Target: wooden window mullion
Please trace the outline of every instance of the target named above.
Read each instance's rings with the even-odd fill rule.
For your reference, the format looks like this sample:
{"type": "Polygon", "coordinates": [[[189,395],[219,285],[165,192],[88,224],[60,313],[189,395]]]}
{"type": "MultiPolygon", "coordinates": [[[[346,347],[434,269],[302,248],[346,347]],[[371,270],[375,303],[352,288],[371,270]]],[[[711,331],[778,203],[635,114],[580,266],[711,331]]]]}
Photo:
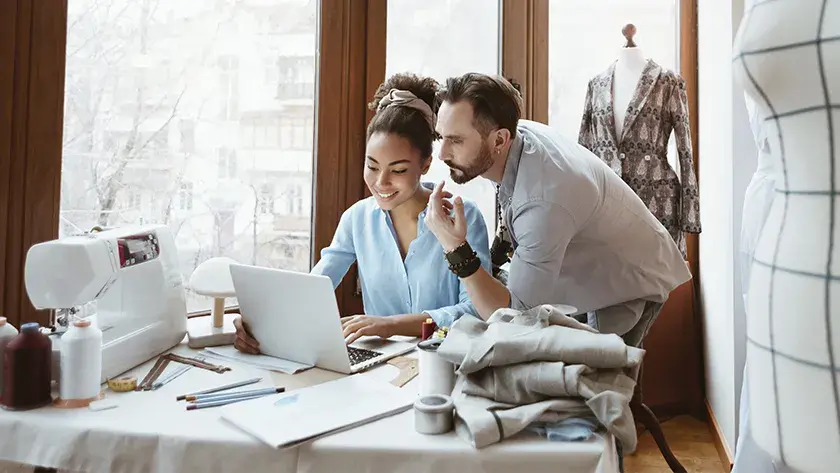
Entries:
{"type": "MultiPolygon", "coordinates": [[[[321,0],[321,20],[319,35],[320,46],[315,164],[315,186],[312,256],[313,265],[319,260],[321,250],[330,244],[342,213],[354,203],[365,196],[363,169],[366,125],[371,115],[367,108],[368,101],[384,78],[385,64],[386,0],[321,0]]],[[[361,299],[355,294],[357,272],[354,266],[336,292],[340,311],[344,316],[362,312],[361,299]]]]}
{"type": "Polygon", "coordinates": [[[48,313],[36,311],[27,298],[23,281],[25,255],[30,245],[56,238],[58,231],[62,145],[62,135],[67,17],[67,1],[31,2],[20,0],[0,1],[0,123],[0,264],[0,316],[5,316],[16,326],[29,321],[48,322],[48,313]]]}
{"type": "Polygon", "coordinates": [[[504,77],[515,80],[521,85],[524,102],[523,118],[548,124],[548,78],[549,4],[548,0],[501,0],[502,15],[501,47],[502,51],[501,64],[501,72],[504,77]]]}

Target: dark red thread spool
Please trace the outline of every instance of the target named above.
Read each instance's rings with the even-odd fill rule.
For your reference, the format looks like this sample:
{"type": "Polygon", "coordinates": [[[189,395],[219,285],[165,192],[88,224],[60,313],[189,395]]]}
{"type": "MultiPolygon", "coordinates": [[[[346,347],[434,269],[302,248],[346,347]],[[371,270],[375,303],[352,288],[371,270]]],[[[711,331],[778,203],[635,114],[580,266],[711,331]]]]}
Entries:
{"type": "Polygon", "coordinates": [[[49,338],[40,332],[40,327],[38,323],[22,324],[20,334],[7,344],[4,359],[4,379],[1,403],[7,409],[20,410],[33,409],[52,403],[51,390],[52,344],[49,338]]]}

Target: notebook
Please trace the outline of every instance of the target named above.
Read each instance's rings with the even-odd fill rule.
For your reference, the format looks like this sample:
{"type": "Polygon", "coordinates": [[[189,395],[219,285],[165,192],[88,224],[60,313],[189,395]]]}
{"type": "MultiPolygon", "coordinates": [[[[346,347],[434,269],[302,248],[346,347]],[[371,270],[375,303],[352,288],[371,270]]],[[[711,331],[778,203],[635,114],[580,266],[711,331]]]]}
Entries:
{"type": "Polygon", "coordinates": [[[236,361],[244,364],[271,371],[276,371],[288,374],[294,374],[312,368],[313,365],[304,364],[265,355],[253,355],[240,352],[234,347],[230,346],[207,347],[203,349],[202,352],[212,357],[236,361]]]}
{"type": "Polygon", "coordinates": [[[405,411],[412,406],[417,396],[416,390],[399,388],[387,382],[363,375],[354,375],[289,392],[232,404],[221,408],[221,418],[274,448],[287,448],[405,411]]]}

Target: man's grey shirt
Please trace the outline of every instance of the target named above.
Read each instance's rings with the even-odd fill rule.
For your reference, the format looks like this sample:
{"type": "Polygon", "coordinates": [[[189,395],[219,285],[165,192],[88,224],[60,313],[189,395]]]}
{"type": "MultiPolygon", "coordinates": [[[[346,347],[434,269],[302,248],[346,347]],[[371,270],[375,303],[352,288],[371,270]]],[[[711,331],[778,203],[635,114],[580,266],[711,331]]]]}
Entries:
{"type": "Polygon", "coordinates": [[[596,156],[573,140],[565,138],[547,125],[520,119],[517,134],[511,146],[499,192],[499,199],[504,211],[503,216],[515,249],[510,265],[508,280],[512,308],[521,310],[544,304],[570,304],[583,313],[641,299],[664,303],[671,291],[691,278],[690,272],[672,237],[625,182],[596,156]]]}

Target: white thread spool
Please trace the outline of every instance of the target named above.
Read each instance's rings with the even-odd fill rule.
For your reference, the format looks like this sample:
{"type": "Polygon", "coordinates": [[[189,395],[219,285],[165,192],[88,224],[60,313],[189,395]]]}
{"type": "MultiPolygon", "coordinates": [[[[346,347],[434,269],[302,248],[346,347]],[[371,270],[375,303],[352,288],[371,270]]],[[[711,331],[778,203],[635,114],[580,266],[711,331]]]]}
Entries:
{"type": "Polygon", "coordinates": [[[430,339],[422,341],[418,344],[419,354],[419,375],[420,381],[419,392],[420,396],[432,395],[433,394],[450,395],[454,389],[455,381],[455,368],[454,364],[444,359],[437,354],[437,348],[442,343],[442,339],[430,339]]]}
{"type": "Polygon", "coordinates": [[[8,322],[5,317],[0,317],[0,393],[2,393],[4,378],[5,354],[4,356],[5,349],[7,344],[18,335],[18,330],[8,322]]]}
{"type": "Polygon", "coordinates": [[[86,319],[73,322],[70,328],[61,338],[60,361],[60,397],[62,401],[84,401],[96,399],[100,394],[101,390],[102,356],[102,331],[86,319]]]}
{"type": "Polygon", "coordinates": [[[415,430],[419,433],[429,435],[437,435],[449,432],[453,428],[454,402],[450,396],[439,394],[418,397],[414,404],[415,416],[415,430]]]}

